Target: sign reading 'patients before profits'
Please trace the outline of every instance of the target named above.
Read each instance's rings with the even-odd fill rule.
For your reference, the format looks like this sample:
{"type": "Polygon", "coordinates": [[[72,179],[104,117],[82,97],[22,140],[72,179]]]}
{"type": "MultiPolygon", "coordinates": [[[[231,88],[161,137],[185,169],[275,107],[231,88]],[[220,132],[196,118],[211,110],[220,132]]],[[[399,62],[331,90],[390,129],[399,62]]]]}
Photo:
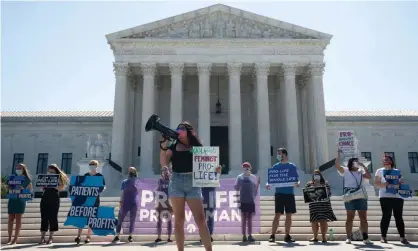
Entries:
{"type": "Polygon", "coordinates": [[[219,175],[216,170],[219,165],[219,147],[193,147],[193,187],[219,187],[220,183],[219,182],[219,175]]]}

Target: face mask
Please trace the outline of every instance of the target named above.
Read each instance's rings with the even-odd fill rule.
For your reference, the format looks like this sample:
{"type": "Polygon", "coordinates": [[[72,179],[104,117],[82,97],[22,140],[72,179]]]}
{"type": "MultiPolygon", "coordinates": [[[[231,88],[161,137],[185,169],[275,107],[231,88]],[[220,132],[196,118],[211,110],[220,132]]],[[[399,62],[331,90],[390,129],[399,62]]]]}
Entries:
{"type": "Polygon", "coordinates": [[[55,174],[55,172],[52,172],[48,171],[47,174],[55,174]]]}
{"type": "Polygon", "coordinates": [[[129,176],[130,178],[137,177],[137,174],[133,172],[129,172],[129,176]]]}
{"type": "Polygon", "coordinates": [[[90,171],[96,171],[97,167],[93,165],[90,165],[89,167],[90,171]]]}
{"type": "Polygon", "coordinates": [[[22,175],[23,174],[23,170],[17,170],[15,171],[17,175],[22,175]]]}
{"type": "Polygon", "coordinates": [[[314,175],[314,180],[316,181],[320,181],[320,176],[318,175],[314,175]]]}
{"type": "Polygon", "coordinates": [[[353,167],[358,168],[359,167],[359,163],[358,162],[354,162],[353,165],[353,167]]]}
{"type": "Polygon", "coordinates": [[[279,162],[282,161],[283,157],[282,159],[282,155],[277,155],[277,159],[279,162]]]}
{"type": "Polygon", "coordinates": [[[249,173],[251,169],[249,168],[244,168],[244,172],[248,173],[248,171],[249,173]]]}

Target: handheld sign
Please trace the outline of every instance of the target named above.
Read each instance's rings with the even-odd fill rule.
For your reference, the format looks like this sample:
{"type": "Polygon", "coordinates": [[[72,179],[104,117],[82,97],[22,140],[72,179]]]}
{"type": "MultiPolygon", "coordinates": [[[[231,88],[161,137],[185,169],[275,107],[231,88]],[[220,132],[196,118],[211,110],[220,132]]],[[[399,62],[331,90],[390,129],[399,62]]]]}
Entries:
{"type": "Polygon", "coordinates": [[[383,170],[383,176],[388,184],[386,191],[387,193],[396,194],[399,189],[400,183],[401,174],[400,170],[396,170],[394,169],[386,170],[387,169],[383,170]]]}
{"type": "Polygon", "coordinates": [[[412,193],[413,193],[409,186],[409,185],[404,184],[400,184],[398,192],[400,196],[404,199],[408,199],[407,200],[412,198],[412,193]]]}
{"type": "Polygon", "coordinates": [[[216,170],[219,165],[219,147],[193,147],[193,187],[219,187],[219,175],[216,170]]]}
{"type": "Polygon", "coordinates": [[[290,187],[295,185],[298,181],[298,174],[296,169],[292,166],[283,166],[285,167],[275,168],[269,168],[268,171],[268,183],[273,186],[278,187],[290,187]]]}
{"type": "Polygon", "coordinates": [[[59,183],[59,175],[57,174],[38,174],[36,183],[36,187],[54,188],[58,187],[59,183]]]}
{"type": "Polygon", "coordinates": [[[319,186],[315,187],[311,187],[305,188],[303,190],[304,201],[305,203],[318,202],[328,201],[329,199],[328,191],[327,190],[325,186],[319,186]]]}
{"type": "Polygon", "coordinates": [[[24,187],[26,187],[27,186],[26,181],[26,177],[24,176],[9,176],[7,181],[8,187],[8,191],[7,198],[10,199],[18,199],[26,201],[31,200],[32,200],[33,196],[32,191],[24,187]]]}
{"type": "Polygon", "coordinates": [[[337,138],[338,147],[342,152],[344,156],[354,156],[358,154],[358,146],[356,137],[354,133],[354,131],[339,131],[338,134],[338,140],[337,138]]]}
{"type": "Polygon", "coordinates": [[[72,204],[64,225],[66,226],[70,225],[79,228],[83,228],[87,225],[91,228],[94,234],[103,236],[111,234],[113,235],[117,222],[114,215],[114,208],[110,207],[100,207],[99,202],[99,197],[104,188],[103,180],[103,176],[71,176],[69,191],[72,204]]]}

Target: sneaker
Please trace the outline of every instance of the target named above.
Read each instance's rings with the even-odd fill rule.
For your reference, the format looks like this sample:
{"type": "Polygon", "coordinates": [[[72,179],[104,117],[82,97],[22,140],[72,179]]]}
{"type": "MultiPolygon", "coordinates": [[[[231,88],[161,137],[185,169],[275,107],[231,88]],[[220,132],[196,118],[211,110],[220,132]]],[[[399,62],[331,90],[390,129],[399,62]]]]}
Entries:
{"type": "Polygon", "coordinates": [[[160,238],[157,238],[155,241],[155,243],[158,243],[162,241],[160,238]]]}
{"type": "Polygon", "coordinates": [[[327,243],[327,240],[322,240],[322,243],[327,243]]]}
{"type": "Polygon", "coordinates": [[[169,238],[167,241],[168,242],[172,242],[174,241],[169,238]]]}
{"type": "Polygon", "coordinates": [[[130,234],[130,236],[128,236],[128,242],[133,242],[133,238],[130,234]]]}
{"type": "Polygon", "coordinates": [[[86,244],[90,243],[91,239],[90,241],[90,237],[86,237],[85,241],[85,245],[86,244]]]}
{"type": "Polygon", "coordinates": [[[112,243],[116,243],[120,241],[120,240],[119,236],[115,236],[113,240],[112,239],[112,243]]]}
{"type": "Polygon", "coordinates": [[[77,245],[80,244],[81,240],[80,236],[79,236],[75,238],[75,241],[77,245]]]}
{"type": "Polygon", "coordinates": [[[368,239],[362,241],[364,242],[362,243],[367,244],[374,244],[368,239]]]}
{"type": "Polygon", "coordinates": [[[275,235],[271,235],[269,239],[269,242],[275,242],[275,235]]]}
{"type": "Polygon", "coordinates": [[[405,238],[404,237],[401,241],[402,244],[406,245],[410,244],[408,240],[405,238]]]}
{"type": "Polygon", "coordinates": [[[317,243],[318,241],[318,239],[314,238],[313,238],[308,241],[310,242],[317,243]]]}
{"type": "Polygon", "coordinates": [[[247,242],[248,240],[246,236],[244,235],[242,239],[242,242],[247,242]]]}
{"type": "Polygon", "coordinates": [[[253,235],[249,235],[248,237],[248,241],[251,242],[255,242],[255,239],[251,236],[253,235]]]}
{"type": "Polygon", "coordinates": [[[288,243],[292,243],[296,241],[289,235],[286,235],[284,239],[284,241],[288,243]]]}
{"type": "Polygon", "coordinates": [[[388,243],[386,238],[382,237],[380,241],[382,243],[388,243]]]}
{"type": "Polygon", "coordinates": [[[351,244],[351,239],[346,239],[345,243],[347,244],[351,244]]]}

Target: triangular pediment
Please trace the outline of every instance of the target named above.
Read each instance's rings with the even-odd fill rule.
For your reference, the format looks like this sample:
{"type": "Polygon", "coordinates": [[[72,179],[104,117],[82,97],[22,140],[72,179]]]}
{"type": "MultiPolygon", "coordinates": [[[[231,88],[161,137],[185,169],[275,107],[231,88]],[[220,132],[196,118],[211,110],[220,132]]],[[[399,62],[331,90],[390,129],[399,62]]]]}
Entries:
{"type": "Polygon", "coordinates": [[[256,38],[285,39],[331,39],[331,35],[316,31],[277,20],[252,13],[224,5],[220,4],[216,4],[205,8],[161,20],[114,33],[110,34],[106,36],[108,40],[119,39],[140,39],[149,38],[184,39],[196,38],[196,39],[219,38],[236,38],[247,39],[256,38]]]}

